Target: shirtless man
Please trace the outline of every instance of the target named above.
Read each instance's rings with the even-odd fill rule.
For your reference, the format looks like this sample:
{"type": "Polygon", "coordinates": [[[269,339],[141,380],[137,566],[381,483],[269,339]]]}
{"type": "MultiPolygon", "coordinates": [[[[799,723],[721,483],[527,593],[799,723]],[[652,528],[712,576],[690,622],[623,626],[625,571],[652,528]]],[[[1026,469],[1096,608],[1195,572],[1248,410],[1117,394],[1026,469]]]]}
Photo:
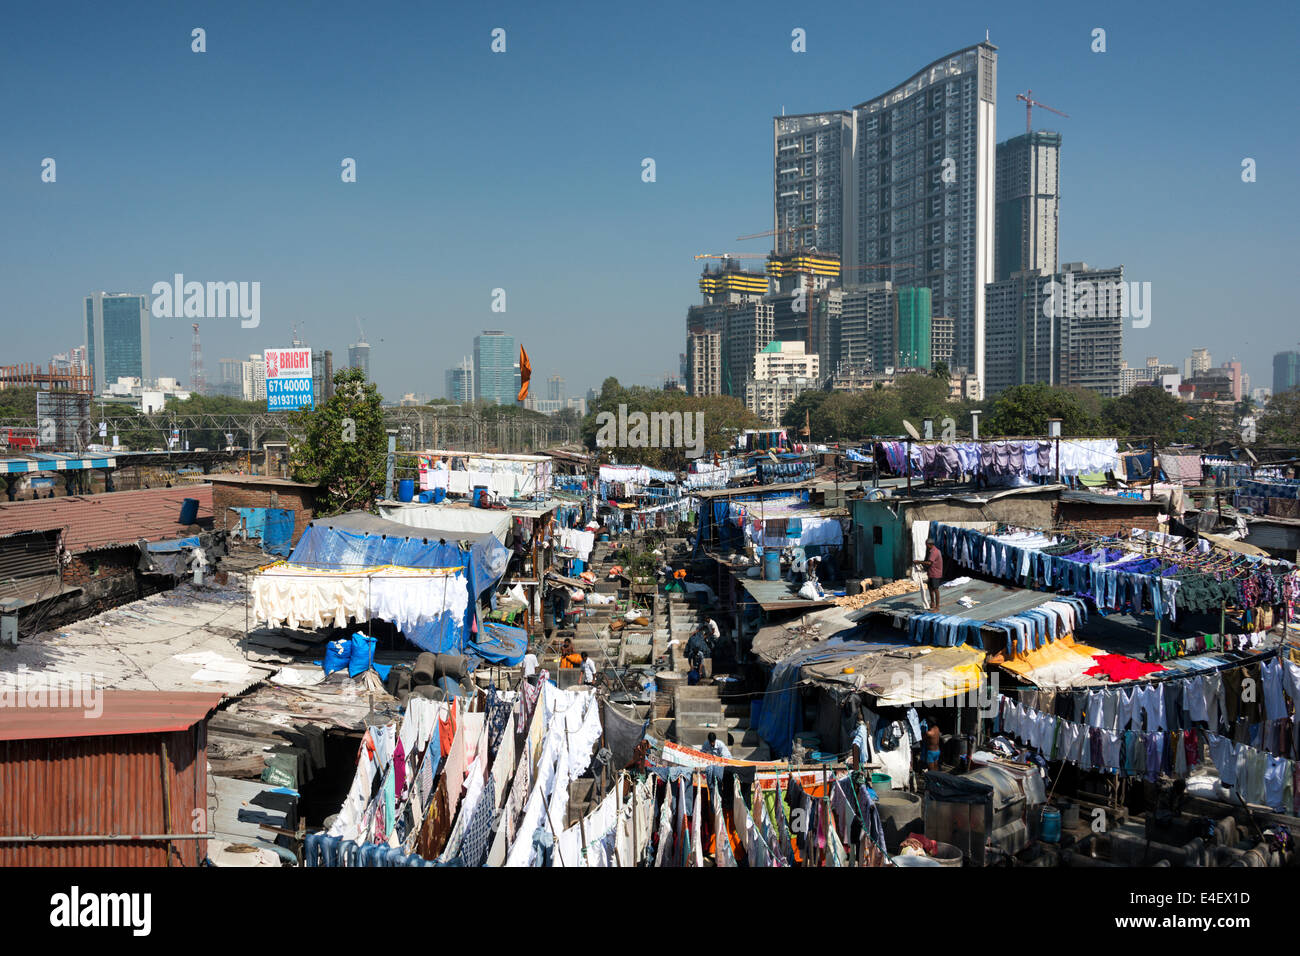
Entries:
{"type": "Polygon", "coordinates": [[[938,726],[931,724],[924,733],[925,747],[924,762],[927,769],[938,769],[941,755],[941,734],[938,726]]]}

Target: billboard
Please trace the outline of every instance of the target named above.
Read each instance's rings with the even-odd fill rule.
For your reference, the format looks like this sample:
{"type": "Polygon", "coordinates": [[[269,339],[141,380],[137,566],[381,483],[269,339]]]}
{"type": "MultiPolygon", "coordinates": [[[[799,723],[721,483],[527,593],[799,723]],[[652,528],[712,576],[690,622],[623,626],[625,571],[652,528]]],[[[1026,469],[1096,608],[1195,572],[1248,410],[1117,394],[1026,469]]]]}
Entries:
{"type": "Polygon", "coordinates": [[[310,348],[282,348],[264,350],[266,396],[269,411],[282,411],[303,408],[314,409],[314,403],[311,352],[310,348]]]}

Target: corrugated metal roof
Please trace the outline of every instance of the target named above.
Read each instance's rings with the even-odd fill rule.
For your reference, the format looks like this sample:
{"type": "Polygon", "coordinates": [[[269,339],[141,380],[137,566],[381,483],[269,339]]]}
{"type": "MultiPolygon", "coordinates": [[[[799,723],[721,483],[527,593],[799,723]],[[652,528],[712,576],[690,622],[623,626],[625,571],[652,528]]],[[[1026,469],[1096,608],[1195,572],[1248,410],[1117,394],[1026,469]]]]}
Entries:
{"type": "Polygon", "coordinates": [[[171,488],[149,489],[28,501],[0,503],[0,534],[23,530],[65,528],[64,548],[74,553],[118,545],[133,544],[141,538],[152,541],[170,539],[180,536],[186,528],[178,523],[181,506],[186,497],[199,500],[198,519],[210,518],[212,514],[212,485],[204,484],[171,488]]]}
{"type": "Polygon", "coordinates": [[[288,487],[320,490],[322,486],[318,484],[303,483],[275,476],[240,474],[214,474],[207,477],[209,481],[215,484],[230,484],[263,485],[278,487],[288,487]]]}
{"type": "MultiPolygon", "coordinates": [[[[207,839],[141,840],[130,837],[193,833],[194,822],[206,814],[206,724],[193,722],[188,728],[144,735],[133,732],[109,736],[47,737],[43,739],[0,739],[0,790],[7,798],[0,802],[0,835],[25,837],[24,842],[0,844],[0,866],[129,866],[200,865],[207,852],[207,839]],[[57,837],[90,837],[114,835],[128,838],[123,840],[61,840],[57,837]]],[[[161,727],[162,721],[149,721],[150,730],[161,727]]]]}
{"type": "Polygon", "coordinates": [[[0,740],[28,740],[173,732],[185,730],[202,721],[217,707],[225,695],[210,693],[97,690],[92,698],[88,693],[82,703],[86,706],[64,707],[41,707],[17,706],[0,708],[0,740]]]}

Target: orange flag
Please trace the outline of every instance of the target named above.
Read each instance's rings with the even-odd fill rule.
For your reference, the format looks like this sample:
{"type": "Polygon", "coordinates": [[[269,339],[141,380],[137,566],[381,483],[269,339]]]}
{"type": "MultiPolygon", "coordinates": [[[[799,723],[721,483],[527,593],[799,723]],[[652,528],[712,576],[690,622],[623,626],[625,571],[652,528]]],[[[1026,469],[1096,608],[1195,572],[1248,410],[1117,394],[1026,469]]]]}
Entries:
{"type": "Polygon", "coordinates": [[[531,375],[531,364],[525,350],[521,343],[520,348],[520,359],[521,387],[517,399],[520,402],[524,401],[528,394],[531,375]]]}

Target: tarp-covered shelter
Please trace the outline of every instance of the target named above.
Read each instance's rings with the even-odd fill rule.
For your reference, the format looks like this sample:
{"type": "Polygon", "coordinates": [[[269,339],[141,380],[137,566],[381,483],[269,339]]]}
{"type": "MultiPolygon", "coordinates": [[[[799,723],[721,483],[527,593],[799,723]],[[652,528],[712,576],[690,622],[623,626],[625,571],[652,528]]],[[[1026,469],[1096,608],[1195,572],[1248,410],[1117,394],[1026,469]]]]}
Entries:
{"type": "Polygon", "coordinates": [[[387,565],[422,569],[464,568],[463,578],[469,594],[464,615],[455,619],[450,615],[401,630],[407,638],[422,649],[437,653],[460,653],[504,662],[515,657],[517,640],[509,635],[481,635],[475,619],[475,606],[480,595],[498,581],[507,567],[509,552],[494,534],[460,529],[415,528],[363,512],[351,512],[336,517],[315,519],[306,529],[289,559],[294,564],[329,570],[354,571],[387,565]]]}

